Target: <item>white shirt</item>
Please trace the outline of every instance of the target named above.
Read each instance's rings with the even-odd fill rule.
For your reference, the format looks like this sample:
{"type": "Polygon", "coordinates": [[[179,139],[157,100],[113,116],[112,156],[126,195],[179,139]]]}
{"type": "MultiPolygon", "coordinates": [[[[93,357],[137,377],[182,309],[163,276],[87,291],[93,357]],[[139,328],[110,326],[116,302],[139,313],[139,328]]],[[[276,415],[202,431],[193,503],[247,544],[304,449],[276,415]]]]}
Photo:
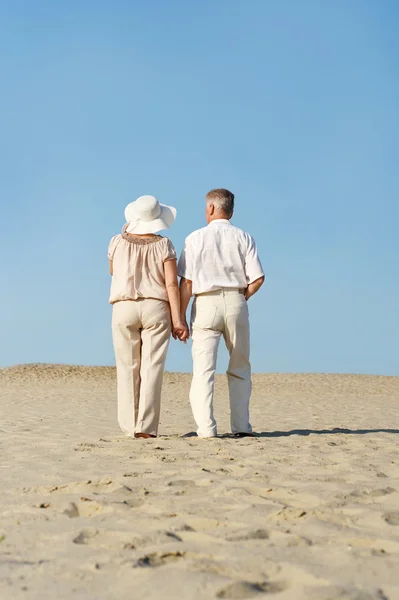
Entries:
{"type": "Polygon", "coordinates": [[[192,288],[193,294],[199,294],[226,288],[246,289],[249,284],[264,276],[262,266],[258,256],[255,240],[247,233],[235,227],[227,219],[218,219],[210,222],[208,226],[193,232],[185,239],[185,246],[179,260],[178,267],[179,276],[192,281],[192,288]]]}

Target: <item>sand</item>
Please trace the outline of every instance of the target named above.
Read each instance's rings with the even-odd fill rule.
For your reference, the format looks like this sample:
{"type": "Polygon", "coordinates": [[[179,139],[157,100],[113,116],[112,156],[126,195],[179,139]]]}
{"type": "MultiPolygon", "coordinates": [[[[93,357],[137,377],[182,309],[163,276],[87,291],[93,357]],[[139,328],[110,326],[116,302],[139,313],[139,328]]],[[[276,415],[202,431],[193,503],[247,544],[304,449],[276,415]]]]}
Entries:
{"type": "MultiPolygon", "coordinates": [[[[255,375],[251,422],[260,436],[253,439],[221,438],[203,441],[189,434],[195,430],[187,400],[190,376],[170,373],[165,378],[160,437],[152,441],[123,438],[115,420],[115,374],[113,368],[90,368],[47,365],[32,365],[0,370],[1,415],[0,424],[0,597],[5,600],[34,599],[149,599],[276,598],[280,600],[393,600],[399,598],[399,378],[331,375],[255,375]]],[[[227,388],[224,378],[217,379],[216,411],[220,432],[228,432],[227,388]]]]}

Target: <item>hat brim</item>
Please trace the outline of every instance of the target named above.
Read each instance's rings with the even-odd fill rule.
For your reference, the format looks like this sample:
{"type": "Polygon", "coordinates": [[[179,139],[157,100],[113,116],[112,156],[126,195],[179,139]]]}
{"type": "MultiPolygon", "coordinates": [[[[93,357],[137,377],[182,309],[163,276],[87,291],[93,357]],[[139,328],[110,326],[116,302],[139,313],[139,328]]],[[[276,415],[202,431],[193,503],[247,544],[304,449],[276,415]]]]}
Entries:
{"type": "MultiPolygon", "coordinates": [[[[175,208],[167,205],[160,204],[161,212],[158,218],[152,221],[144,222],[137,217],[137,221],[136,223],[132,220],[128,223],[129,227],[129,233],[139,234],[156,233],[170,228],[173,224],[176,218],[176,214],[177,212],[175,208]]],[[[129,214],[134,217],[134,212],[129,214]]]]}

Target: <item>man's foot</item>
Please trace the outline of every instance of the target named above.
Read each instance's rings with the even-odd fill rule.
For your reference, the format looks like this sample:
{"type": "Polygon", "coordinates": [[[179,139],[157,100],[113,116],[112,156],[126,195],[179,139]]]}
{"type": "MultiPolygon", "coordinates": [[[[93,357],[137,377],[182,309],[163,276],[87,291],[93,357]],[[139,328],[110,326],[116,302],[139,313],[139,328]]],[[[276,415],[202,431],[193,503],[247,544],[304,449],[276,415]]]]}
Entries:
{"type": "Polygon", "coordinates": [[[135,436],[135,438],[142,438],[146,439],[155,438],[157,437],[154,435],[149,434],[145,433],[136,433],[135,436]]]}
{"type": "Polygon", "coordinates": [[[252,432],[238,432],[233,434],[233,437],[238,438],[251,437],[255,437],[255,434],[252,432]]]}

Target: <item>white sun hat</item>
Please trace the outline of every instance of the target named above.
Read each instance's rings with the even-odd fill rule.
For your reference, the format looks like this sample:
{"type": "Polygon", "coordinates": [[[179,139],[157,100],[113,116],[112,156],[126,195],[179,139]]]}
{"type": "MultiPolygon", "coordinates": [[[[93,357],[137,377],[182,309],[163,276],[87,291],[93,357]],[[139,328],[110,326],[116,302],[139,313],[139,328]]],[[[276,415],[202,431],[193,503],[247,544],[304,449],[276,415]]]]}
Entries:
{"type": "Polygon", "coordinates": [[[156,233],[165,229],[169,229],[175,220],[177,210],[173,207],[161,204],[154,196],[148,195],[140,196],[136,201],[129,203],[125,209],[125,218],[127,222],[126,232],[134,234],[143,234],[156,233]]]}

